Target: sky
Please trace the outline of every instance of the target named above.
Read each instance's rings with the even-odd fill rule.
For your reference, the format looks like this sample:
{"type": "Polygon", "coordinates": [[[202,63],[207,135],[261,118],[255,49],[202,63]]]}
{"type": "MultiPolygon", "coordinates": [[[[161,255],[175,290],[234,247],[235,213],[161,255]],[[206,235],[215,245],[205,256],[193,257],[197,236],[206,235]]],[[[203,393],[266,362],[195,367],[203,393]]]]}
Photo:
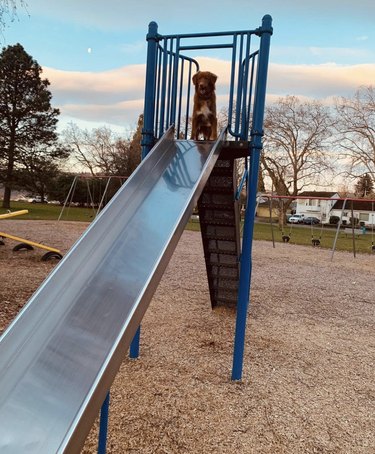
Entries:
{"type": "MultiPolygon", "coordinates": [[[[71,121],[86,129],[107,125],[120,134],[135,128],[138,116],[143,110],[144,82],[146,55],[146,37],[149,21],[157,21],[159,34],[193,33],[221,31],[252,30],[260,26],[262,17],[266,14],[272,15],[274,32],[272,36],[267,94],[267,103],[289,94],[307,99],[318,99],[328,104],[336,96],[352,97],[360,85],[375,85],[375,0],[316,0],[312,1],[290,0],[236,0],[231,2],[220,0],[191,0],[187,2],[172,0],[100,0],[27,0],[27,11],[19,6],[17,19],[8,23],[0,39],[3,46],[19,43],[43,67],[43,77],[48,78],[53,98],[51,103],[61,111],[59,126],[60,131],[71,121]]],[[[219,73],[225,63],[220,55],[216,57],[197,51],[196,57],[203,59],[206,65],[204,69],[219,73]]]]}

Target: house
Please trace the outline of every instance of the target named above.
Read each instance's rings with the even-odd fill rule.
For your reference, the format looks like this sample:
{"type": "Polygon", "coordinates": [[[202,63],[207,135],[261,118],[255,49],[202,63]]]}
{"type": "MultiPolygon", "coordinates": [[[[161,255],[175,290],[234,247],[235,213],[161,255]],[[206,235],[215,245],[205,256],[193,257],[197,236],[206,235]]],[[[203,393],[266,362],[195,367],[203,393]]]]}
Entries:
{"type": "Polygon", "coordinates": [[[351,224],[352,210],[353,209],[353,217],[356,218],[358,223],[364,223],[365,226],[375,226],[375,202],[364,199],[353,200],[355,201],[347,200],[344,207],[345,200],[338,200],[334,205],[331,212],[331,215],[342,217],[342,224],[351,224]]]}
{"type": "MultiPolygon", "coordinates": [[[[274,198],[272,199],[271,195],[258,193],[257,197],[256,216],[263,218],[270,218],[270,205],[272,208],[272,219],[279,219],[280,203],[280,199],[274,198]]],[[[295,208],[295,201],[292,201],[288,208],[287,213],[291,214],[295,208]]]]}
{"type": "MultiPolygon", "coordinates": [[[[270,207],[271,203],[269,198],[263,197],[258,197],[257,201],[256,214],[257,217],[265,218],[269,218],[270,216],[270,207]]],[[[273,201],[272,202],[272,218],[276,218],[277,219],[279,215],[279,211],[277,202],[273,201]]]]}
{"type": "Polygon", "coordinates": [[[297,199],[296,210],[296,214],[300,214],[306,217],[315,217],[319,219],[322,223],[329,223],[329,219],[332,214],[333,216],[332,210],[337,200],[330,200],[340,197],[337,192],[319,191],[305,191],[300,194],[296,197],[302,197],[297,199]]]}

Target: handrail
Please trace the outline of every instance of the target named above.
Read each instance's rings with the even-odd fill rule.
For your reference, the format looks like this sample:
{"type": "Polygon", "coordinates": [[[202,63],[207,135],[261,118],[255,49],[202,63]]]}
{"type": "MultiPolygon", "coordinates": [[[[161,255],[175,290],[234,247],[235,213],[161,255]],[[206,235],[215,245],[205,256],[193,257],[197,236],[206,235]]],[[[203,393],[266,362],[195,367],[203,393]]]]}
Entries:
{"type": "Polygon", "coordinates": [[[176,133],[175,138],[188,138],[192,105],[191,101],[192,93],[192,79],[193,71],[199,71],[200,67],[194,55],[186,55],[187,52],[194,52],[204,50],[225,50],[231,52],[230,76],[230,88],[228,104],[228,132],[236,140],[251,140],[252,123],[258,78],[258,65],[263,63],[259,59],[260,39],[258,49],[253,37],[262,37],[264,33],[272,34],[272,28],[267,21],[263,21],[262,26],[251,30],[174,34],[162,35],[157,32],[157,23],[151,22],[147,39],[149,44],[147,66],[144,128],[142,132],[143,136],[144,155],[146,155],[157,139],[161,137],[171,124],[176,124],[176,133]],[[218,38],[206,43],[194,43],[194,40],[203,38],[218,38]]]}

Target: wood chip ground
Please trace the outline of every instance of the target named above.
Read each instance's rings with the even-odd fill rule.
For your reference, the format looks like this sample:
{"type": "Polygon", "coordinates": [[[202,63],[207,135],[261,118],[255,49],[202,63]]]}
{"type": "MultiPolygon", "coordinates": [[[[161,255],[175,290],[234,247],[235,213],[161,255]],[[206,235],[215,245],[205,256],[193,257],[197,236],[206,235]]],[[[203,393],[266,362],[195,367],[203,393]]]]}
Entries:
{"type": "MultiPolygon", "coordinates": [[[[200,233],[185,231],[143,321],[140,358],[136,361],[125,358],[112,388],[108,440],[108,453],[197,453],[201,454],[278,453],[375,453],[375,399],[374,374],[375,255],[358,255],[356,259],[349,253],[336,253],[332,263],[329,251],[287,244],[277,244],[275,250],[269,242],[254,242],[252,300],[248,323],[243,380],[237,384],[230,381],[235,317],[234,312],[226,309],[211,311],[200,233]]],[[[42,250],[13,252],[14,241],[6,240],[6,245],[0,247],[0,331],[3,331],[54,266],[54,262],[41,262],[42,250]]],[[[86,227],[83,223],[10,220],[2,220],[0,230],[59,248],[65,253],[86,227]]],[[[97,447],[97,423],[95,423],[82,452],[95,454],[97,447]]]]}

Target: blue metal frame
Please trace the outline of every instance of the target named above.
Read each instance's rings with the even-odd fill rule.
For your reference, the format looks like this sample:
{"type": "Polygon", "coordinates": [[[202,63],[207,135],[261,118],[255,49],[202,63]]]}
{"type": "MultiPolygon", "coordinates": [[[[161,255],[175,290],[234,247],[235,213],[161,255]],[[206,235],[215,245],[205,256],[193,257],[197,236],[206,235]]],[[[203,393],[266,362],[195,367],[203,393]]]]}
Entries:
{"type": "Polygon", "coordinates": [[[200,65],[192,58],[184,56],[180,52],[208,49],[228,49],[232,51],[228,116],[228,132],[237,140],[250,140],[249,150],[250,162],[249,177],[250,185],[248,193],[243,239],[234,353],[232,379],[239,380],[242,376],[242,366],[247,313],[250,292],[252,240],[256,200],[256,193],[260,155],[262,148],[263,122],[270,43],[272,32],[272,18],[267,14],[263,19],[262,26],[255,30],[245,31],[171,35],[162,36],[157,33],[157,25],[153,22],[149,25],[147,67],[143,138],[143,157],[147,154],[155,142],[169,126],[176,123],[177,138],[188,138],[188,121],[190,110],[191,79],[193,66],[197,72],[200,65]],[[228,39],[218,44],[194,45],[190,41],[204,38],[228,39]],[[252,39],[254,35],[260,37],[259,49],[252,50],[252,39]],[[181,131],[182,116],[184,112],[185,118],[185,128],[181,131]],[[188,65],[187,80],[185,78],[185,65],[188,65]],[[183,102],[186,96],[186,108],[183,102]]]}
{"type": "Polygon", "coordinates": [[[264,65],[264,52],[260,59],[260,44],[258,49],[254,37],[263,37],[266,33],[266,22],[272,20],[270,16],[265,16],[261,27],[254,30],[214,32],[210,33],[167,35],[159,35],[156,22],[150,22],[147,36],[148,46],[144,114],[144,122],[142,146],[142,157],[146,156],[154,144],[172,124],[176,126],[176,138],[183,139],[188,139],[189,128],[188,121],[192,109],[191,102],[192,84],[191,79],[193,72],[199,71],[199,64],[194,58],[181,54],[189,51],[227,49],[230,53],[231,66],[228,117],[228,132],[236,140],[251,140],[250,126],[254,118],[253,109],[255,105],[255,99],[259,92],[255,96],[253,88],[260,75],[259,67],[264,65]],[[193,44],[197,40],[201,41],[206,38],[219,41],[207,44],[193,44]]]}
{"type": "Polygon", "coordinates": [[[232,380],[240,380],[242,376],[244,347],[248,305],[250,301],[250,292],[252,268],[252,242],[254,227],[254,223],[256,204],[256,195],[258,183],[259,165],[262,148],[263,125],[268,67],[270,44],[270,38],[272,34],[272,19],[270,15],[264,16],[260,33],[261,38],[259,54],[259,62],[257,70],[257,81],[255,89],[256,90],[253,115],[253,121],[251,130],[250,153],[250,164],[249,179],[251,187],[247,196],[247,207],[245,215],[241,259],[240,277],[238,297],[235,339],[232,373],[232,380]]]}
{"type": "Polygon", "coordinates": [[[181,52],[211,49],[228,49],[231,53],[231,67],[228,112],[228,133],[236,140],[249,141],[249,169],[246,162],[247,204],[244,227],[241,260],[232,374],[232,380],[240,380],[242,376],[243,359],[247,314],[249,304],[252,267],[252,242],[260,155],[262,148],[263,123],[269,55],[270,39],[273,32],[271,15],[263,16],[262,26],[254,30],[192,34],[166,35],[158,35],[156,22],[149,23],[148,46],[142,151],[142,157],[146,156],[154,144],[169,126],[176,125],[176,138],[187,139],[189,130],[188,121],[191,110],[190,101],[192,86],[191,78],[193,68],[198,72],[200,64],[192,58],[185,56],[181,52]],[[215,38],[219,43],[201,44],[194,44],[195,39],[215,38]],[[259,37],[259,47],[254,49],[254,37],[259,37]],[[184,114],[185,126],[181,129],[184,114]],[[184,70],[188,64],[188,71],[184,70]]]}
{"type": "Polygon", "coordinates": [[[109,408],[110,398],[110,393],[108,392],[106,397],[102,405],[100,415],[99,431],[98,444],[98,454],[105,454],[106,452],[107,437],[108,423],[109,408]]]}

